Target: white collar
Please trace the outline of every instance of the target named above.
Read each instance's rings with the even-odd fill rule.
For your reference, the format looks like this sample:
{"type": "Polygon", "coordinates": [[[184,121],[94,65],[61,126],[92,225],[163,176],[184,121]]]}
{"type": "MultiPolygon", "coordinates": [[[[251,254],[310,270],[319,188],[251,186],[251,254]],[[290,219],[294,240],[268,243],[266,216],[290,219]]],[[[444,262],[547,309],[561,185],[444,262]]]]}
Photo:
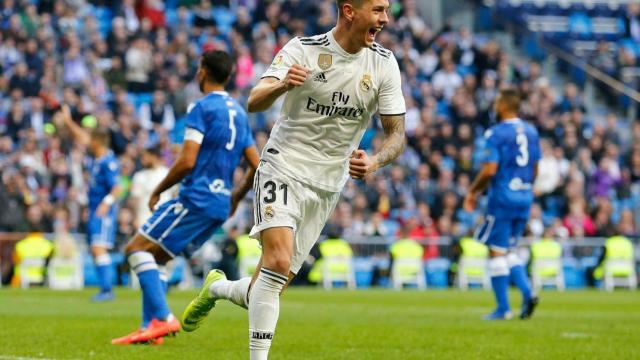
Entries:
{"type": "Polygon", "coordinates": [[[215,94],[224,96],[228,96],[228,93],[225,91],[212,91],[208,94],[215,94]]]}

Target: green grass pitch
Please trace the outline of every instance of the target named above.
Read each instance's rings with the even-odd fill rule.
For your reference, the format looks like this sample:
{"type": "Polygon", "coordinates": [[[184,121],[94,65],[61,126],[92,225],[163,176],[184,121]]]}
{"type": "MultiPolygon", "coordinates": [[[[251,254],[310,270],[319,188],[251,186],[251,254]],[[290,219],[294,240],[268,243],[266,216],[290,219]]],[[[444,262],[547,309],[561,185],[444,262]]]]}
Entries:
{"type": "MultiPolygon", "coordinates": [[[[640,294],[626,291],[607,293],[596,291],[543,292],[541,305],[531,321],[485,322],[479,319],[492,308],[491,292],[440,290],[395,292],[388,290],[339,291],[327,292],[316,289],[295,289],[289,289],[281,301],[281,316],[271,352],[271,359],[581,359],[640,359],[640,294]]],[[[20,290],[1,289],[0,294],[0,359],[233,359],[248,359],[248,336],[246,311],[224,302],[220,302],[203,327],[193,333],[182,333],[166,340],[164,345],[112,346],[109,340],[133,330],[139,322],[140,297],[138,292],[131,290],[118,290],[116,301],[105,304],[92,304],[88,299],[93,291],[59,292],[42,289],[20,290]]],[[[196,291],[182,292],[174,291],[169,294],[171,308],[178,316],[196,291]]],[[[511,292],[512,303],[519,305],[518,294],[511,292]]]]}

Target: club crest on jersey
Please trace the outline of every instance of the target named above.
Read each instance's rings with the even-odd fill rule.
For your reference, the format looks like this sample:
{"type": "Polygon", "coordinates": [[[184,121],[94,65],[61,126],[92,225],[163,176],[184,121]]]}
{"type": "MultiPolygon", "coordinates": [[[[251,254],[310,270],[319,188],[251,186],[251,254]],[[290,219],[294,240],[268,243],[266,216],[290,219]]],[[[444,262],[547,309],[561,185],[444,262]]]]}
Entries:
{"type": "Polygon", "coordinates": [[[369,74],[364,74],[362,79],[360,82],[360,87],[363,91],[367,92],[372,88],[372,84],[371,75],[369,74]]]}
{"type": "Polygon", "coordinates": [[[271,205],[267,205],[264,210],[264,215],[266,220],[270,220],[274,218],[275,214],[275,212],[272,206],[271,205]]]}
{"type": "Polygon", "coordinates": [[[279,55],[273,60],[272,65],[275,66],[276,66],[282,63],[283,59],[283,55],[279,55]]]}
{"type": "Polygon", "coordinates": [[[328,70],[332,65],[332,55],[330,54],[319,54],[318,59],[318,66],[323,70],[328,70]]]}

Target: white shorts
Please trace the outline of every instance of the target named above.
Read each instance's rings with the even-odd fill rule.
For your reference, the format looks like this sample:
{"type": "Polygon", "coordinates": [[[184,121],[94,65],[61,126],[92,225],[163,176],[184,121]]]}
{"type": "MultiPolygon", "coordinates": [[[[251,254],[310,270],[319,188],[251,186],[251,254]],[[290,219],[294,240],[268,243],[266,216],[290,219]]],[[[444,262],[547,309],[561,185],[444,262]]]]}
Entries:
{"type": "Polygon", "coordinates": [[[263,230],[276,227],[289,227],[293,229],[294,235],[294,247],[291,262],[290,271],[296,275],[318,239],[323,228],[339,200],[340,193],[321,190],[296,180],[277,171],[271,163],[261,162],[254,179],[254,218],[255,224],[250,233],[251,237],[260,240],[260,234],[263,230]]]}

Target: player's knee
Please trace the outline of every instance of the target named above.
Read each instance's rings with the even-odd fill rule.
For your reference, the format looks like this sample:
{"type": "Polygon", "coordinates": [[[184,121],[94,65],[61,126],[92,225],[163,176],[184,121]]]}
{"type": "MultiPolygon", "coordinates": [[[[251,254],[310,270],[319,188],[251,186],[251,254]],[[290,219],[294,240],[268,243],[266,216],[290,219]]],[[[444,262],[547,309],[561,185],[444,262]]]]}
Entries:
{"type": "Polygon", "coordinates": [[[489,257],[501,257],[506,255],[506,253],[507,252],[494,249],[490,249],[489,257]]]}
{"type": "Polygon", "coordinates": [[[291,262],[290,256],[285,252],[275,252],[263,260],[264,262],[263,267],[281,274],[288,274],[290,268],[291,262]]]}
{"type": "Polygon", "coordinates": [[[97,246],[92,246],[91,248],[91,252],[94,258],[96,258],[100,256],[108,253],[106,248],[97,246]]]}

